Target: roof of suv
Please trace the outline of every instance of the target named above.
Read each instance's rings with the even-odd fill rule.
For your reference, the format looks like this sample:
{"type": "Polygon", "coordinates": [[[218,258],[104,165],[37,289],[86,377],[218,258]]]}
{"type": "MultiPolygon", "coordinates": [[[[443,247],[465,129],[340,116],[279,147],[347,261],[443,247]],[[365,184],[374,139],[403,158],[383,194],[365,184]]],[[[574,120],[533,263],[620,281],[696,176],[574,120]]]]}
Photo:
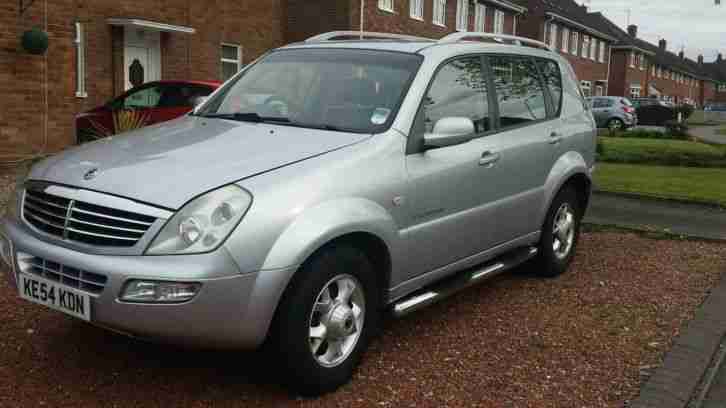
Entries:
{"type": "Polygon", "coordinates": [[[288,45],[280,48],[286,49],[295,48],[338,48],[361,49],[389,51],[403,52],[408,53],[416,53],[422,49],[437,44],[435,40],[427,41],[385,40],[342,40],[340,41],[301,42],[288,45]]]}

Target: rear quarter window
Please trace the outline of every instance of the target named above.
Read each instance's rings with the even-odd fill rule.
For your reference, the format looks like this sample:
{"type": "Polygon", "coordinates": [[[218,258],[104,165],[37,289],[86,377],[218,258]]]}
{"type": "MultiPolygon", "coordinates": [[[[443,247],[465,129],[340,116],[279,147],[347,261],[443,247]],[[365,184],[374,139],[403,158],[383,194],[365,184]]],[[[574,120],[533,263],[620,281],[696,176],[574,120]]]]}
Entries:
{"type": "Polygon", "coordinates": [[[558,117],[561,115],[563,95],[562,76],[559,68],[559,64],[551,60],[541,59],[537,59],[537,63],[547,90],[550,94],[554,109],[554,116],[558,117]]]}

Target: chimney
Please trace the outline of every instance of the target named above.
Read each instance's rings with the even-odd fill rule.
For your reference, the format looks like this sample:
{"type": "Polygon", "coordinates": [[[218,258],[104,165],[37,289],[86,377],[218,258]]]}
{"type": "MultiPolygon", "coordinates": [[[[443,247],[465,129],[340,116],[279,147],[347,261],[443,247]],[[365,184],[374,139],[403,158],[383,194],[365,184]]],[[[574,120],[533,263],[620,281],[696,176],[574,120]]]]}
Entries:
{"type": "Polygon", "coordinates": [[[698,63],[699,65],[703,65],[704,61],[704,59],[703,55],[699,55],[698,58],[698,63]]]}
{"type": "Polygon", "coordinates": [[[685,58],[684,53],[684,52],[682,49],[679,53],[679,56],[682,61],[685,58]]]}
{"type": "Polygon", "coordinates": [[[661,39],[659,42],[659,47],[661,51],[665,51],[667,47],[667,41],[665,39],[661,39]]]}
{"type": "Polygon", "coordinates": [[[628,33],[631,37],[635,38],[637,37],[638,27],[637,25],[629,25],[627,29],[628,33]]]}

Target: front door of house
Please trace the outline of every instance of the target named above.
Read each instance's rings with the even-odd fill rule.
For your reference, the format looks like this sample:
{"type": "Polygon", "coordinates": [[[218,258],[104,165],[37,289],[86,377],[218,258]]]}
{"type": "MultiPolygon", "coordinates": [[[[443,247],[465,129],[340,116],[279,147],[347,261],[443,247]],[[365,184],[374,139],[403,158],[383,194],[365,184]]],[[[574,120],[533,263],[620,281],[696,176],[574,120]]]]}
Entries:
{"type": "Polygon", "coordinates": [[[128,27],[124,33],[124,91],[151,81],[155,81],[160,79],[161,67],[160,42],[160,33],[156,31],[151,31],[133,28],[128,27]]]}

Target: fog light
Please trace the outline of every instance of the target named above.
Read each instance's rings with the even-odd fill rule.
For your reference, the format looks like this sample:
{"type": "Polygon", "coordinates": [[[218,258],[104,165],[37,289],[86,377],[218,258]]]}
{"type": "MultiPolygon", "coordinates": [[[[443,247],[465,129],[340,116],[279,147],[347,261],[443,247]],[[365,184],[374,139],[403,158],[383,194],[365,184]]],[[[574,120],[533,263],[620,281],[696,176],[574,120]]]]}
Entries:
{"type": "Polygon", "coordinates": [[[163,281],[146,281],[134,280],[127,283],[121,295],[121,300],[126,302],[139,303],[179,303],[191,300],[199,291],[201,287],[200,283],[167,282],[163,281]]]}

